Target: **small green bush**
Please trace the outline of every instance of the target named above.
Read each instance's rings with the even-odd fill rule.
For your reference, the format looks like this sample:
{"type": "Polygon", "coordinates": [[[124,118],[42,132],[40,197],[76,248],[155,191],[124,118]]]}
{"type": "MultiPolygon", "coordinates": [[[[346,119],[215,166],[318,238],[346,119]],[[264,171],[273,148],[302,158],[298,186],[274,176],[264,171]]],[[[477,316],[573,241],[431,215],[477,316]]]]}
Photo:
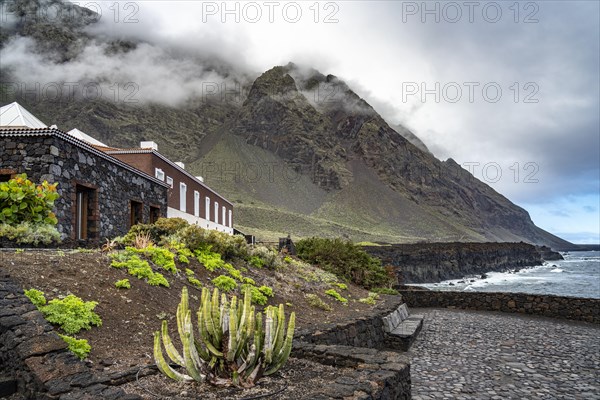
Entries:
{"type": "Polygon", "coordinates": [[[81,360],[85,359],[90,352],[91,351],[91,347],[85,339],[77,339],[73,337],[65,335],[59,334],[59,335],[68,345],[68,349],[76,356],[81,360]]]}
{"type": "Polygon", "coordinates": [[[126,278],[115,282],[115,287],[119,289],[130,289],[131,287],[131,283],[130,285],[129,279],[126,278]]]}
{"type": "Polygon", "coordinates": [[[189,276],[193,276],[195,275],[194,271],[187,268],[185,270],[186,275],[189,276]]]}
{"type": "Polygon", "coordinates": [[[102,322],[99,316],[93,311],[98,303],[93,301],[89,301],[85,302],[77,296],[71,294],[62,299],[53,299],[46,305],[39,308],[47,321],[59,325],[67,334],[76,334],[82,329],[89,330],[92,325],[101,326],[102,322]]]}
{"type": "Polygon", "coordinates": [[[32,288],[33,289],[25,290],[24,293],[34,305],[38,308],[47,304],[46,297],[45,299],[44,293],[36,289],[32,288]]]}
{"type": "Polygon", "coordinates": [[[5,237],[10,240],[14,241],[19,244],[30,244],[34,246],[41,244],[47,245],[53,243],[60,243],[61,239],[60,234],[54,225],[42,223],[34,224],[30,222],[23,222],[13,226],[5,223],[0,223],[0,237],[5,237]]]}
{"type": "Polygon", "coordinates": [[[231,235],[213,230],[207,230],[195,225],[189,225],[177,233],[173,238],[184,244],[192,251],[209,249],[219,254],[225,259],[241,258],[243,259],[247,258],[249,251],[245,238],[241,235],[231,235]]]}
{"type": "Polygon", "coordinates": [[[301,240],[297,242],[296,247],[299,257],[308,262],[319,266],[324,269],[333,273],[343,280],[348,280],[353,282],[368,289],[375,287],[382,287],[389,286],[393,283],[392,278],[381,264],[380,260],[371,256],[362,249],[351,242],[337,239],[311,238],[301,240]]]}
{"type": "Polygon", "coordinates": [[[293,258],[289,256],[285,256],[283,260],[285,263],[289,264],[293,262],[293,258]]]}
{"type": "Polygon", "coordinates": [[[175,255],[167,248],[150,245],[146,247],[141,249],[137,249],[132,247],[127,247],[126,250],[135,253],[143,254],[150,259],[151,259],[154,264],[168,271],[173,273],[177,273],[177,270],[175,262],[175,255]]]}
{"type": "Polygon", "coordinates": [[[211,281],[216,287],[225,292],[229,292],[234,290],[237,288],[237,284],[235,280],[230,277],[224,275],[220,275],[211,281]]]}
{"type": "Polygon", "coordinates": [[[268,297],[263,293],[256,287],[252,285],[247,284],[243,284],[241,288],[242,293],[243,293],[248,290],[251,291],[251,299],[252,303],[260,305],[266,305],[268,301],[268,297]]]}
{"type": "Polygon", "coordinates": [[[222,259],[220,254],[213,252],[209,250],[196,250],[195,254],[199,262],[203,264],[208,271],[213,272],[217,269],[221,268],[226,264],[222,259]]]}
{"type": "Polygon", "coordinates": [[[229,274],[232,277],[240,281],[243,281],[242,273],[230,264],[229,263],[225,263],[223,267],[229,274]]]}
{"type": "Polygon", "coordinates": [[[39,224],[56,225],[58,221],[53,211],[54,203],[58,198],[57,187],[58,183],[50,184],[46,181],[39,185],[37,185],[27,178],[27,174],[20,174],[6,182],[0,182],[0,222],[8,225],[15,226],[24,222],[29,222],[35,225],[39,224]]]}
{"type": "Polygon", "coordinates": [[[250,265],[256,268],[263,268],[265,264],[264,260],[258,256],[254,255],[250,257],[249,262],[250,265]]]}
{"type": "Polygon", "coordinates": [[[170,287],[169,283],[163,275],[159,273],[152,273],[148,280],[148,284],[152,286],[159,286],[170,287]]]}
{"type": "Polygon", "coordinates": [[[337,287],[342,290],[347,290],[348,288],[346,284],[342,283],[336,283],[338,282],[332,284],[332,285],[337,287]]]}
{"type": "Polygon", "coordinates": [[[202,283],[196,278],[192,276],[188,276],[187,278],[188,282],[194,286],[199,287],[197,288],[202,288],[202,283]]]}
{"type": "Polygon", "coordinates": [[[359,299],[359,302],[370,305],[375,305],[377,300],[379,300],[379,294],[378,294],[374,292],[369,292],[369,293],[368,297],[363,298],[359,299]]]}
{"type": "Polygon", "coordinates": [[[335,289],[330,289],[324,292],[326,294],[334,298],[338,301],[344,304],[348,304],[348,300],[340,295],[335,289]]]}
{"type": "Polygon", "coordinates": [[[262,286],[258,288],[259,291],[265,295],[269,297],[273,297],[273,289],[267,286],[262,286]]]}
{"type": "Polygon", "coordinates": [[[253,285],[253,287],[256,283],[252,278],[244,277],[243,276],[242,282],[245,284],[253,285]]]}
{"type": "Polygon", "coordinates": [[[325,311],[332,311],[332,307],[323,301],[319,296],[315,294],[309,293],[310,294],[305,294],[305,298],[306,298],[308,303],[313,307],[321,309],[325,311]]]}

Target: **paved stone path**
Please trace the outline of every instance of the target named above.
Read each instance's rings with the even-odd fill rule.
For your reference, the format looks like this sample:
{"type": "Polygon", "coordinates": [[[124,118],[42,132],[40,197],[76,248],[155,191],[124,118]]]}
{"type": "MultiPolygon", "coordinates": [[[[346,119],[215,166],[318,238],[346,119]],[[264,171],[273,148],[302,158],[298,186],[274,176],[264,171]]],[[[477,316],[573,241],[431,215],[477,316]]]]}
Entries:
{"type": "Polygon", "coordinates": [[[419,313],[425,316],[423,329],[410,350],[411,364],[412,392],[414,400],[435,399],[491,399],[495,400],[514,399],[582,399],[589,400],[600,399],[600,326],[596,325],[559,320],[500,313],[437,309],[411,309],[411,313],[419,313]]]}

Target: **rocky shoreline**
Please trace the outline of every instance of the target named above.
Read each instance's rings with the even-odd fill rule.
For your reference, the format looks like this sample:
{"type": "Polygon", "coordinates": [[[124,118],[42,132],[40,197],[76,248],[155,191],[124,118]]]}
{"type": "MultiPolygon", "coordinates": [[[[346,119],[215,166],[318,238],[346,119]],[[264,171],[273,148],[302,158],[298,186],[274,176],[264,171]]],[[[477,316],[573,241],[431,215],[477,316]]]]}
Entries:
{"type": "Polygon", "coordinates": [[[536,246],[525,243],[466,243],[456,242],[454,243],[436,243],[396,244],[388,246],[365,246],[364,249],[370,254],[381,259],[383,264],[393,266],[400,284],[421,283],[434,283],[452,279],[457,279],[471,275],[482,275],[489,272],[504,272],[539,265],[546,261],[563,259],[561,255],[544,246],[536,246]]]}

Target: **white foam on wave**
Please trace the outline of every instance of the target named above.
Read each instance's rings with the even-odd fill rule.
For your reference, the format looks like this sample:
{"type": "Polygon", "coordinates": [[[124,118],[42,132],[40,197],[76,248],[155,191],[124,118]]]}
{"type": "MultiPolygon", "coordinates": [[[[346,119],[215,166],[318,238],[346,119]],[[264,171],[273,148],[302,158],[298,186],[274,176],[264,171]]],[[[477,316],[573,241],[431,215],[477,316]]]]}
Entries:
{"type": "Polygon", "coordinates": [[[555,273],[559,273],[563,272],[563,270],[559,268],[555,268],[551,270],[550,271],[550,272],[555,273]]]}

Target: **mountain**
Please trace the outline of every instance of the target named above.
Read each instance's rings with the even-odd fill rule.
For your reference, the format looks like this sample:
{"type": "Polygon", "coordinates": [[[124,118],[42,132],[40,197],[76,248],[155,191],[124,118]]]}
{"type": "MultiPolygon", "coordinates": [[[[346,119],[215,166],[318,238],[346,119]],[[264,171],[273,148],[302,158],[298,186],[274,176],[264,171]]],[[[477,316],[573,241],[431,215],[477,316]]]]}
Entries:
{"type": "MultiPolygon", "coordinates": [[[[170,158],[185,162],[187,168],[236,204],[236,224],[239,229],[270,241],[289,233],[295,236],[343,236],[362,241],[406,242],[429,241],[524,241],[560,249],[571,245],[535,226],[527,212],[476,178],[451,159],[441,161],[435,158],[415,135],[403,126],[391,126],[363,99],[338,77],[289,63],[239,82],[240,91],[236,96],[217,99],[195,98],[177,106],[164,105],[157,101],[129,104],[104,98],[92,99],[81,98],[57,102],[42,98],[34,101],[5,90],[2,94],[2,104],[17,100],[45,122],[67,130],[75,127],[114,146],[135,146],[140,140],[155,140],[159,145],[159,150],[170,158]]],[[[105,54],[126,54],[142,44],[125,38],[111,39],[96,36],[83,29],[89,22],[49,21],[42,19],[17,23],[0,32],[0,45],[6,46],[13,37],[24,36],[34,40],[37,52],[44,55],[49,63],[67,63],[82,56],[83,49],[90,43],[104,42],[105,54]]],[[[3,67],[0,73],[3,82],[14,82],[18,72],[3,67]]],[[[15,7],[38,7],[44,2],[19,0],[15,7]]],[[[219,73],[235,67],[220,65],[219,73]]]]}

